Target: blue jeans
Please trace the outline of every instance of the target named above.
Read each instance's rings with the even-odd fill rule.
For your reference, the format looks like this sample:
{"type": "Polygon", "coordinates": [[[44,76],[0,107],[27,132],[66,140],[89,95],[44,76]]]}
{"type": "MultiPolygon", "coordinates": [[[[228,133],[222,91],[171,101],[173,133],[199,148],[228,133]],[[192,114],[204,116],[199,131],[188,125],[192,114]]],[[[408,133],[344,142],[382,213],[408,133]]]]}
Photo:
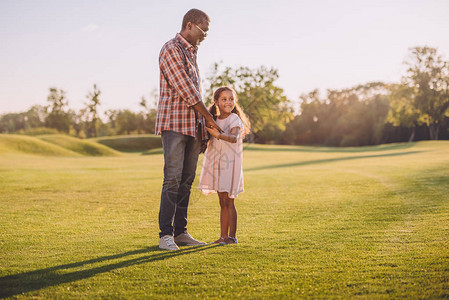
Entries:
{"type": "Polygon", "coordinates": [[[161,196],[159,215],[159,219],[160,237],[167,235],[172,235],[176,236],[186,231],[187,219],[187,211],[189,202],[191,186],[195,178],[196,169],[201,146],[201,142],[193,137],[172,131],[163,131],[161,136],[164,156],[164,178],[161,196]]]}

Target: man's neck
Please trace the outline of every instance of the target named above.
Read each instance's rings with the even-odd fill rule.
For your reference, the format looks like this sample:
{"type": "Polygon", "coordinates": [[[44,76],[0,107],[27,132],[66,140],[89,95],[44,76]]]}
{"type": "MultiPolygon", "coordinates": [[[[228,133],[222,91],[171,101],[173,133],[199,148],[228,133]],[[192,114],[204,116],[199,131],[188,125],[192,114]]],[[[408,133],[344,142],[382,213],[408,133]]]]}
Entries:
{"type": "Polygon", "coordinates": [[[191,45],[194,46],[191,41],[189,41],[187,33],[185,31],[181,31],[179,34],[191,45]]]}

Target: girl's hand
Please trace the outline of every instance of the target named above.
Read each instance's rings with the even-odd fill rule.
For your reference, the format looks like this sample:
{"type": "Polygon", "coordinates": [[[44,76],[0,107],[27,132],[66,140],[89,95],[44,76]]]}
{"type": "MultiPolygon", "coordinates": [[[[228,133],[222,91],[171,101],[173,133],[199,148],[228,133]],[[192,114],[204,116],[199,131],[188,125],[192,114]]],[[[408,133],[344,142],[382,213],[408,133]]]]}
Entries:
{"type": "Polygon", "coordinates": [[[206,128],[209,127],[209,128],[213,128],[217,129],[220,133],[223,133],[223,130],[221,129],[213,118],[209,119],[211,120],[206,120],[206,128]]]}
{"type": "Polygon", "coordinates": [[[209,133],[210,134],[216,138],[219,139],[220,132],[216,129],[214,128],[206,127],[206,129],[209,133]]]}

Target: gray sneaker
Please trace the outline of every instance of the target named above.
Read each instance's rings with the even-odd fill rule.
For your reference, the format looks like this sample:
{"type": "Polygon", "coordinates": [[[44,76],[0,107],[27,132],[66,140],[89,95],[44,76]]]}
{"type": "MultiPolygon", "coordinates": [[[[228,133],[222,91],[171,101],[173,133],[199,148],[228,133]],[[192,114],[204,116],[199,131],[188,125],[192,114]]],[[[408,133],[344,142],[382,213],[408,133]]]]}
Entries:
{"type": "Polygon", "coordinates": [[[177,244],[182,245],[189,246],[193,246],[206,245],[206,243],[205,242],[201,242],[193,238],[189,233],[185,232],[184,232],[175,237],[174,240],[177,244]]]}
{"type": "Polygon", "coordinates": [[[159,248],[165,250],[179,250],[179,248],[174,241],[173,236],[169,235],[165,235],[159,239],[159,248]]]}

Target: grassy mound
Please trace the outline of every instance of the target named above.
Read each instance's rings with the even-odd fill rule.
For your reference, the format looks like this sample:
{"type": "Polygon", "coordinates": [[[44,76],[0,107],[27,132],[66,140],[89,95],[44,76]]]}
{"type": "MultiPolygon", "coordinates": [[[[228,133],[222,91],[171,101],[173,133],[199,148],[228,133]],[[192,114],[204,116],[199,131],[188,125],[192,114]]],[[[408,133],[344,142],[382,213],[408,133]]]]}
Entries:
{"type": "Polygon", "coordinates": [[[0,134],[0,153],[16,153],[33,154],[49,156],[79,156],[79,154],[64,148],[57,145],[52,144],[34,137],[19,135],[4,134],[0,134]]]}
{"type": "Polygon", "coordinates": [[[50,135],[46,135],[38,136],[38,138],[42,140],[59,146],[83,155],[86,156],[115,156],[120,155],[120,153],[110,148],[100,144],[90,141],[83,140],[65,135],[59,134],[52,134],[50,135]]]}
{"type": "Polygon", "coordinates": [[[162,147],[162,143],[160,137],[155,135],[132,135],[130,136],[122,136],[104,137],[92,139],[94,141],[119,151],[126,152],[144,152],[153,149],[162,147]]]}

